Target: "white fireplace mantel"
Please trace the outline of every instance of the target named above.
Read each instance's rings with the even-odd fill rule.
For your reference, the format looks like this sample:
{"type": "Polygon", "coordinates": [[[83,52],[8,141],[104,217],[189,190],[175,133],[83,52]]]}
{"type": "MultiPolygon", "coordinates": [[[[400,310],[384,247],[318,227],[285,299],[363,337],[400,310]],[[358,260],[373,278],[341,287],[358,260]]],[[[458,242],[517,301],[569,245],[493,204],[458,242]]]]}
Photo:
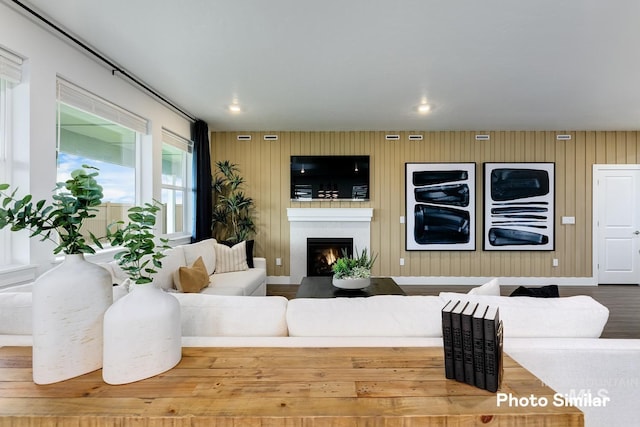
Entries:
{"type": "Polygon", "coordinates": [[[290,225],[290,283],[299,284],[302,278],[306,275],[307,239],[311,237],[334,237],[341,238],[348,237],[353,238],[354,247],[360,250],[365,248],[370,249],[370,228],[373,215],[373,208],[287,208],[287,214],[290,225]]]}

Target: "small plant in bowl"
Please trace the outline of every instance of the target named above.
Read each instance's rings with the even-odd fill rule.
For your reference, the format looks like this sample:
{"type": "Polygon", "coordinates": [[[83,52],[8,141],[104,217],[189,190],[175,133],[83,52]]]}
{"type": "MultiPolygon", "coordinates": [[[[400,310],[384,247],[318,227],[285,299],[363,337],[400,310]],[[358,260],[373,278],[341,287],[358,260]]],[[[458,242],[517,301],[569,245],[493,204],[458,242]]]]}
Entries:
{"type": "Polygon", "coordinates": [[[333,279],[333,285],[343,289],[362,289],[370,285],[371,270],[377,258],[377,255],[370,256],[366,248],[359,252],[355,249],[355,256],[349,256],[344,249],[341,257],[332,265],[332,270],[334,274],[333,279]]]}

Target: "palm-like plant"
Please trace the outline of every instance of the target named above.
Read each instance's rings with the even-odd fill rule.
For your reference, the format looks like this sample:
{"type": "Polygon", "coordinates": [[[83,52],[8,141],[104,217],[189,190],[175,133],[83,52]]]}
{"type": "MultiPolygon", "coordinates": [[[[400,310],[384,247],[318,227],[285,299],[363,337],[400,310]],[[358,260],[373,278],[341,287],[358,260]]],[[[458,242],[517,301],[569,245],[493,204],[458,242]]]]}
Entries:
{"type": "Polygon", "coordinates": [[[253,199],[246,196],[242,189],[245,179],[239,175],[239,169],[237,165],[226,160],[216,162],[217,169],[212,185],[214,192],[214,207],[212,217],[212,226],[214,237],[222,241],[239,242],[248,239],[255,230],[255,225],[251,216],[251,211],[254,205],[253,199]]]}

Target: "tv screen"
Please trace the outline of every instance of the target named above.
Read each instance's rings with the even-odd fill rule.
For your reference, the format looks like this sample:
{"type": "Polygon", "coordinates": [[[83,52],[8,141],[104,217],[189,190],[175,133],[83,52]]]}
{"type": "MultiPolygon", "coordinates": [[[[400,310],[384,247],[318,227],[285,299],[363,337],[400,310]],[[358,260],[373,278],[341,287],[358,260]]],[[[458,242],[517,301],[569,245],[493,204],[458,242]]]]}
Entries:
{"type": "Polygon", "coordinates": [[[369,156],[363,155],[359,156],[349,155],[321,155],[317,156],[291,156],[291,200],[352,200],[357,201],[369,199],[369,156]]]}

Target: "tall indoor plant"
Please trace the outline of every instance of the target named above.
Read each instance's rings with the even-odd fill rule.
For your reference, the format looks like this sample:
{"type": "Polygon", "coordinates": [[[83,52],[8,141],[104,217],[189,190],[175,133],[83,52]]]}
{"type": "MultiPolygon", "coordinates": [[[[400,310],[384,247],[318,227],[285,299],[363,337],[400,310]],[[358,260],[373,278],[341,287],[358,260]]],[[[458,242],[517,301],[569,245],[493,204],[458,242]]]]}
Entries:
{"type": "Polygon", "coordinates": [[[9,191],[9,184],[0,184],[0,229],[8,227],[13,231],[29,230],[31,237],[38,237],[55,243],[54,254],[65,253],[63,262],[38,277],[33,286],[32,302],[33,320],[33,380],[40,385],[61,381],[99,369],[102,365],[102,343],[103,315],[113,300],[110,274],[104,269],[84,259],[84,254],[96,252],[90,244],[98,241],[90,232],[88,240],[81,232],[84,221],[95,216],[103,196],[102,188],[95,179],[98,175],[97,169],[84,165],[82,169],[74,170],[67,181],[57,183],[51,201],[43,200],[34,202],[32,196],[16,197],[17,190],[9,191]]]}
{"type": "Polygon", "coordinates": [[[166,239],[155,237],[156,214],[162,209],[158,204],[146,203],[142,206],[134,206],[128,210],[128,222],[118,221],[108,227],[106,239],[114,246],[119,246],[123,249],[113,257],[130,279],[129,293],[115,302],[107,311],[104,318],[104,340],[103,379],[110,384],[123,384],[151,377],[174,367],[181,360],[181,333],[180,306],[177,299],[153,284],[153,277],[162,266],[161,260],[166,250],[170,249],[166,239]]]}
{"type": "Polygon", "coordinates": [[[246,196],[243,190],[244,178],[240,176],[238,166],[226,160],[216,162],[216,171],[212,183],[214,195],[214,205],[212,221],[213,236],[219,241],[225,241],[236,243],[246,240],[256,231],[252,216],[252,210],[254,206],[254,202],[252,198],[246,196]]]}

